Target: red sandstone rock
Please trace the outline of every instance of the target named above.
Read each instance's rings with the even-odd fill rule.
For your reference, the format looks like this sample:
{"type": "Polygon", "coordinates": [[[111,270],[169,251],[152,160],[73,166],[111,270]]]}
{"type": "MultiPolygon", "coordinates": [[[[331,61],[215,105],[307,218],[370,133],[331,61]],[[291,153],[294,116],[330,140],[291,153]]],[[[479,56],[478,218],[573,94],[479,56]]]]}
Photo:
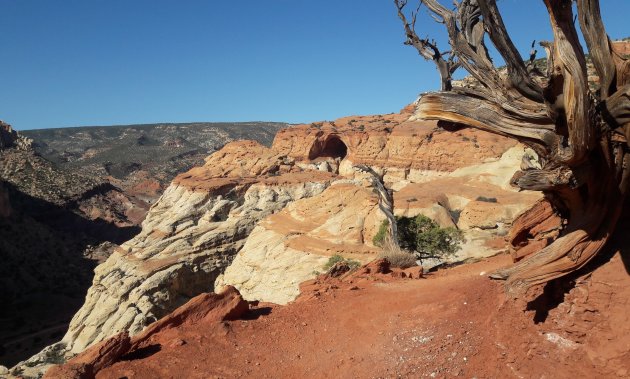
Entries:
{"type": "Polygon", "coordinates": [[[131,346],[130,338],[127,332],[122,332],[90,348],[78,356],[72,359],[62,366],[55,366],[48,370],[44,378],[51,378],[84,379],[93,378],[96,373],[102,369],[114,363],[122,356],[128,352],[131,346]]]}
{"type": "Polygon", "coordinates": [[[455,131],[448,131],[441,128],[434,121],[415,121],[409,118],[410,113],[371,116],[354,116],[341,118],[332,122],[315,123],[308,125],[300,125],[278,131],[271,149],[282,155],[301,161],[315,160],[320,157],[345,156],[355,164],[365,164],[376,167],[445,171],[450,171],[469,165],[469,162],[481,162],[488,158],[496,158],[509,148],[516,145],[515,140],[472,129],[463,129],[455,131]],[[345,145],[345,151],[338,150],[339,142],[345,145]]]}
{"type": "Polygon", "coordinates": [[[333,279],[340,284],[326,292],[321,285],[319,295],[284,306],[260,303],[255,309],[256,318],[212,326],[204,324],[185,325],[159,332],[155,341],[162,343],[162,350],[149,356],[115,363],[97,374],[98,379],[173,377],[272,377],[276,378],[369,377],[430,377],[432,372],[437,377],[547,377],[551,371],[557,378],[602,377],[624,377],[629,371],[627,301],[630,279],[619,256],[595,271],[592,278],[581,278],[556,310],[551,310],[546,322],[533,322],[538,307],[543,312],[551,303],[539,303],[524,311],[524,305],[504,300],[502,284],[478,275],[509,263],[509,255],[503,255],[484,261],[435,272],[426,280],[396,280],[389,274],[375,274],[388,282],[368,281],[359,283],[348,274],[344,279],[356,281],[352,284],[333,279]],[[182,345],[168,346],[175,339],[188,341],[182,345]]]}
{"type": "Polygon", "coordinates": [[[196,296],[184,305],[177,309],[169,315],[150,325],[141,333],[132,339],[133,349],[146,343],[155,334],[165,330],[182,326],[200,323],[214,323],[227,320],[232,320],[236,319],[249,309],[248,303],[243,299],[237,289],[232,286],[227,286],[223,292],[219,294],[213,293],[206,293],[196,296]]]}
{"type": "Polygon", "coordinates": [[[403,270],[402,272],[406,273],[407,277],[413,279],[418,279],[422,278],[424,273],[423,271],[423,267],[421,266],[416,266],[414,267],[408,268],[403,270]]]}
{"type": "Polygon", "coordinates": [[[390,267],[390,263],[385,259],[377,259],[360,268],[357,272],[352,275],[355,276],[360,276],[372,274],[372,275],[377,274],[386,274],[391,272],[390,267]]]}
{"type": "Polygon", "coordinates": [[[43,378],[46,379],[93,379],[95,376],[93,369],[91,365],[85,363],[81,364],[71,363],[69,362],[63,365],[52,366],[45,374],[43,378]]]}
{"type": "MultiPolygon", "coordinates": [[[[145,349],[153,347],[161,348],[161,343],[155,341],[155,335],[163,333],[174,328],[181,328],[197,324],[212,325],[223,321],[236,319],[249,309],[248,303],[243,300],[239,292],[233,286],[228,286],[223,293],[205,293],[197,296],[167,316],[152,324],[140,334],[130,339],[127,332],[121,333],[98,344],[88,349],[63,365],[50,367],[44,378],[85,379],[91,379],[100,371],[118,361],[126,354],[137,355],[145,349]]],[[[173,348],[187,344],[183,339],[175,338],[166,343],[166,347],[173,348]]]]}

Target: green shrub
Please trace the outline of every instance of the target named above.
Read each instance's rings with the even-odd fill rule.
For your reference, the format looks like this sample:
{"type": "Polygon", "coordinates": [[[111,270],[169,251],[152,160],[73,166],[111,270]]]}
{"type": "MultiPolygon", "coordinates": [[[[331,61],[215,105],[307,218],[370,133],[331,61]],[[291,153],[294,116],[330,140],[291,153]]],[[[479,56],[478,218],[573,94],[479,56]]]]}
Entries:
{"type": "Polygon", "coordinates": [[[330,257],[327,263],[325,264],[323,268],[326,272],[330,270],[335,264],[341,262],[345,262],[349,266],[351,270],[353,270],[357,269],[361,265],[358,261],[350,259],[345,258],[340,255],[337,254],[330,257]]]}
{"type": "MultiPolygon", "coordinates": [[[[441,257],[452,255],[461,248],[461,243],[465,241],[463,234],[460,230],[452,227],[444,228],[440,227],[436,222],[423,215],[419,215],[413,218],[405,217],[396,217],[398,232],[398,237],[401,248],[411,251],[420,259],[441,257]]],[[[388,220],[384,220],[373,240],[374,245],[383,247],[389,226],[388,220]]]]}
{"type": "Polygon", "coordinates": [[[378,231],[375,236],[374,236],[372,241],[374,245],[380,247],[384,247],[385,238],[386,238],[388,231],[389,227],[389,223],[387,219],[385,219],[381,224],[378,231]]]}

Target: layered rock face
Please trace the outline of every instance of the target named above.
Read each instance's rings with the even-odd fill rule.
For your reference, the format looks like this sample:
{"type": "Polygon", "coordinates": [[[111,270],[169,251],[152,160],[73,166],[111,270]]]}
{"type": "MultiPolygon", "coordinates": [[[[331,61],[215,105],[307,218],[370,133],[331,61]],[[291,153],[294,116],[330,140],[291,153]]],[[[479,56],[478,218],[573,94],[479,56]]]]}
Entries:
{"type": "Polygon", "coordinates": [[[317,173],[306,176],[299,173],[277,173],[279,157],[270,150],[255,142],[230,143],[220,152],[210,157],[205,165],[178,176],[153,207],[142,224],[142,233],[125,243],[103,264],[96,269],[93,284],[80,311],[76,314],[64,339],[70,352],[76,353],[118,331],[128,331],[133,335],[200,293],[213,290],[213,283],[240,249],[257,222],[272,213],[281,209],[290,202],[320,193],[329,185],[333,175],[326,173],[317,173]]]}
{"type": "Polygon", "coordinates": [[[532,205],[541,196],[536,193],[516,192],[509,184],[512,175],[519,168],[525,149],[511,140],[472,129],[445,130],[435,123],[415,120],[410,107],[398,114],[366,117],[349,117],[330,122],[300,126],[279,132],[272,148],[298,161],[298,165],[305,168],[335,171],[339,180],[318,196],[298,201],[259,223],[234,261],[217,281],[216,286],[232,285],[239,289],[245,299],[266,301],[284,304],[296,298],[299,293],[299,283],[312,278],[321,270],[330,257],[337,254],[365,263],[378,255],[381,250],[373,245],[372,240],[384,218],[377,205],[378,199],[367,177],[354,168],[357,164],[367,164],[381,175],[386,186],[394,190],[394,210],[396,215],[412,217],[422,213],[445,227],[457,227],[465,232],[466,241],[456,255],[445,260],[421,262],[428,268],[445,261],[453,262],[493,255],[505,249],[504,236],[515,216],[532,205]]]}
{"type": "Polygon", "coordinates": [[[294,202],[278,213],[268,217],[260,223],[249,236],[245,245],[232,264],[218,281],[217,286],[221,287],[226,283],[239,288],[248,300],[261,300],[282,304],[299,296],[299,283],[311,278],[326,264],[330,256],[338,254],[365,262],[378,254],[378,249],[371,245],[371,239],[374,235],[382,218],[378,205],[378,198],[369,188],[340,180],[328,188],[318,196],[294,202]]]}
{"type": "Polygon", "coordinates": [[[369,165],[382,176],[387,187],[395,190],[395,214],[411,216],[425,214],[443,224],[463,228],[469,240],[456,260],[491,255],[505,248],[502,235],[516,213],[532,204],[539,195],[516,192],[509,187],[509,179],[520,163],[524,148],[505,138],[470,129],[447,130],[435,123],[414,120],[412,105],[398,114],[362,117],[349,117],[334,121],[293,127],[280,131],[270,149],[252,141],[232,142],[207,158],[205,164],[178,176],[148,213],[139,235],[124,244],[98,269],[84,305],[74,318],[62,342],[32,359],[29,365],[50,362],[50,357],[71,356],[119,332],[138,333],[194,296],[227,285],[235,286],[245,299],[287,303],[299,295],[299,282],[316,277],[331,256],[337,254],[363,262],[371,261],[381,251],[371,243],[383,219],[370,177],[354,168],[358,164],[369,165]]]}

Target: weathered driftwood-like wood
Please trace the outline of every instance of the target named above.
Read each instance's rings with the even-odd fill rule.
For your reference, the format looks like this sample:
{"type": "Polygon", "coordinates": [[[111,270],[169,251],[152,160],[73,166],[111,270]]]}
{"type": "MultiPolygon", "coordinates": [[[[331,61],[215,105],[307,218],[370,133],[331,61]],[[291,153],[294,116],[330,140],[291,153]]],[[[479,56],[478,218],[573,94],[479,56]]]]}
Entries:
{"type": "Polygon", "coordinates": [[[562,227],[562,219],[559,214],[548,199],[541,199],[531,208],[523,212],[515,219],[507,237],[510,247],[510,252],[515,263],[516,262],[528,256],[541,250],[549,245],[558,237],[562,227]]]}
{"type": "Polygon", "coordinates": [[[600,83],[600,95],[602,99],[606,99],[610,94],[615,92],[616,82],[616,66],[613,60],[611,45],[602,20],[599,5],[599,0],[578,0],[578,13],[581,30],[591,55],[591,59],[598,75],[600,83]]]}
{"type": "Polygon", "coordinates": [[[417,10],[410,15],[412,19],[409,23],[403,10],[407,4],[407,0],[394,0],[398,10],[398,15],[404,25],[406,36],[405,44],[414,47],[423,58],[434,62],[437,68],[441,78],[441,91],[450,91],[452,88],[452,76],[459,66],[459,64],[453,55],[448,52],[441,52],[438,47],[436,41],[431,41],[427,38],[423,39],[418,37],[416,33],[415,28],[417,17],[417,10]],[[444,58],[448,55],[448,58],[444,58]]]}
{"type": "Polygon", "coordinates": [[[397,223],[394,214],[394,202],[392,192],[385,187],[382,177],[370,167],[365,165],[356,165],[355,168],[362,172],[370,174],[372,179],[372,183],[379,198],[379,208],[387,218],[389,224],[388,227],[388,233],[386,237],[386,242],[391,244],[396,248],[400,249],[400,244],[398,238],[397,223]]]}
{"type": "MultiPolygon", "coordinates": [[[[476,81],[465,87],[452,86],[451,91],[425,94],[420,99],[416,115],[424,118],[459,123],[518,139],[535,150],[537,158],[528,157],[512,180],[513,184],[523,189],[544,191],[554,203],[554,207],[563,219],[561,231],[553,242],[534,238],[519,242],[532,245],[515,256],[521,260],[511,267],[492,275],[506,280],[509,292],[520,292],[533,285],[557,278],[582,267],[602,249],[615,227],[630,184],[630,62],[614,51],[605,30],[599,9],[599,0],[576,0],[579,24],[595,68],[600,78],[600,86],[593,92],[589,87],[585,55],[576,30],[572,0],[542,0],[548,10],[554,41],[540,43],[548,57],[546,73],[534,69],[523,60],[510,38],[494,0],[454,0],[455,8],[447,7],[437,0],[419,0],[437,20],[444,24],[451,47],[451,54],[476,81]],[[494,66],[484,43],[486,34],[505,62],[507,70],[501,71],[494,66]]],[[[398,7],[399,15],[407,27],[404,11],[404,7],[398,7]]],[[[543,212],[542,208],[534,208],[534,212],[543,212]]]]}
{"type": "Polygon", "coordinates": [[[510,84],[521,94],[535,101],[542,101],[542,90],[529,74],[525,64],[508,34],[495,2],[486,0],[478,0],[479,7],[489,36],[492,41],[505,61],[508,69],[508,76],[510,84]]]}

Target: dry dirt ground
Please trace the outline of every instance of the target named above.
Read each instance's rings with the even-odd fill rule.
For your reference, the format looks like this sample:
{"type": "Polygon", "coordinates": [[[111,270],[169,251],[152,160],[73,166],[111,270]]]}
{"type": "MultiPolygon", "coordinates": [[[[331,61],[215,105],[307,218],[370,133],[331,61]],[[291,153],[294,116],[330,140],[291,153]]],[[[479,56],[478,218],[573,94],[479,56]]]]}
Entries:
{"type": "Polygon", "coordinates": [[[287,306],[257,304],[240,320],[209,324],[196,323],[161,331],[143,348],[129,354],[122,360],[98,373],[97,378],[417,378],[425,377],[505,378],[575,378],[628,377],[630,373],[630,276],[620,255],[616,254],[610,261],[590,274],[576,278],[561,288],[546,287],[545,295],[530,303],[507,299],[502,289],[502,283],[489,280],[485,274],[510,262],[505,255],[428,274],[422,279],[361,280],[352,282],[312,283],[305,286],[303,296],[287,306]]]}

